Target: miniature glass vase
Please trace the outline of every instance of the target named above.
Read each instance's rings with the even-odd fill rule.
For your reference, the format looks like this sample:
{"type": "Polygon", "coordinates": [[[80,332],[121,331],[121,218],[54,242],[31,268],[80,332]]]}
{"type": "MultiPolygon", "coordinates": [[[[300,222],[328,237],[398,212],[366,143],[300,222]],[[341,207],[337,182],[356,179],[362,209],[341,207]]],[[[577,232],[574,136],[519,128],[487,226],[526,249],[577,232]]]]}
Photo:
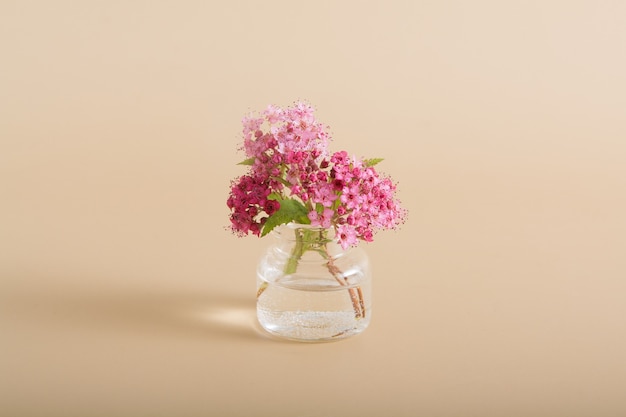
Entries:
{"type": "Polygon", "coordinates": [[[336,241],[333,230],[292,223],[278,227],[271,232],[274,241],[259,261],[257,272],[257,318],[262,327],[272,335],[292,340],[313,342],[337,340],[358,334],[367,328],[371,319],[371,272],[368,258],[364,250],[358,247],[342,248],[336,241]]]}

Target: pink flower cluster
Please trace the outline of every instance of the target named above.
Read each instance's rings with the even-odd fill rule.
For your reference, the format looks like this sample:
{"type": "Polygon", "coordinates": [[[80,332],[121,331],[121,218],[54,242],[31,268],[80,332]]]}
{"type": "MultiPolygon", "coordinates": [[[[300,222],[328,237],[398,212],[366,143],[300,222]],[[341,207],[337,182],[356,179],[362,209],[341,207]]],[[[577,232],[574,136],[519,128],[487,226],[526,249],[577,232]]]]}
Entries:
{"type": "Polygon", "coordinates": [[[313,108],[303,103],[296,103],[294,107],[283,109],[270,105],[260,117],[247,117],[243,119],[244,150],[248,159],[244,162],[250,166],[250,171],[233,182],[227,204],[231,211],[231,228],[237,235],[260,234],[268,218],[276,213],[281,207],[280,201],[291,199],[300,203],[307,215],[294,221],[322,227],[335,229],[337,239],[343,248],[357,244],[359,240],[371,241],[376,230],[393,228],[403,221],[405,213],[395,196],[396,186],[389,178],[381,178],[369,161],[351,157],[344,151],[330,154],[328,150],[329,137],[323,126],[315,120],[313,108]],[[264,132],[262,128],[266,123],[268,127],[264,132]]]}

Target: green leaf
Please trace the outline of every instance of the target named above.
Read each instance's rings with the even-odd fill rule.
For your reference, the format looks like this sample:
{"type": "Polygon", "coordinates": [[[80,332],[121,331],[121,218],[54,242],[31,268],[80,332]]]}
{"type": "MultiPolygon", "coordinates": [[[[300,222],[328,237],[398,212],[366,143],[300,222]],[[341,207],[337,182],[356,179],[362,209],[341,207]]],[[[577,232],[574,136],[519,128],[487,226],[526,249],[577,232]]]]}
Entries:
{"type": "Polygon", "coordinates": [[[266,235],[277,226],[293,222],[304,224],[309,224],[311,220],[307,217],[308,212],[305,206],[299,201],[292,199],[287,199],[281,200],[277,199],[280,204],[280,209],[267,218],[261,233],[261,237],[266,235]]]}
{"type": "Polygon", "coordinates": [[[372,159],[367,159],[363,161],[364,166],[369,167],[373,166],[379,163],[385,159],[381,158],[370,158],[372,159]]]}
{"type": "Polygon", "coordinates": [[[238,165],[253,165],[255,161],[256,158],[255,157],[251,157],[251,158],[246,159],[237,164],[238,165]]]}

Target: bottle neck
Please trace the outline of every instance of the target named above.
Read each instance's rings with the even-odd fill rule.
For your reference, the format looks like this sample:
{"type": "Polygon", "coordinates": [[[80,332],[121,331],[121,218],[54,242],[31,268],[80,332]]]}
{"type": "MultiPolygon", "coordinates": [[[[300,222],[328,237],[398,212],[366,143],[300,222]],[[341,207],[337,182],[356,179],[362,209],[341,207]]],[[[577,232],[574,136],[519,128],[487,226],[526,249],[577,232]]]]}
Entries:
{"type": "Polygon", "coordinates": [[[308,252],[316,252],[326,258],[334,258],[342,255],[351,250],[352,248],[344,249],[337,243],[334,228],[325,228],[291,223],[276,228],[272,233],[280,250],[284,252],[298,253],[301,255],[308,252]]]}

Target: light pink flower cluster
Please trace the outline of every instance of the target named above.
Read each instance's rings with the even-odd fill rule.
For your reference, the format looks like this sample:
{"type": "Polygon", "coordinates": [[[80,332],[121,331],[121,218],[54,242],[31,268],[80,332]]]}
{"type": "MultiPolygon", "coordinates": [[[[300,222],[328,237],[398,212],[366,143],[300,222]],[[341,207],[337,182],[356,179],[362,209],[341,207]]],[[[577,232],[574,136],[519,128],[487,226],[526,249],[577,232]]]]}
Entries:
{"type": "Polygon", "coordinates": [[[283,109],[271,105],[258,117],[247,117],[243,119],[244,150],[248,159],[243,163],[250,166],[250,171],[233,182],[227,204],[231,211],[230,217],[232,230],[239,235],[253,234],[260,235],[271,216],[280,216],[280,222],[292,221],[327,228],[334,227],[338,241],[343,248],[357,244],[359,239],[371,242],[376,230],[393,228],[403,221],[406,214],[395,197],[396,185],[389,179],[380,177],[372,165],[374,160],[363,160],[351,157],[344,151],[330,154],[328,150],[329,137],[323,126],[315,120],[313,109],[305,103],[296,103],[294,107],[283,109]],[[281,200],[287,208],[281,209],[281,200]],[[268,127],[264,132],[262,128],[266,123],[268,127]]]}

